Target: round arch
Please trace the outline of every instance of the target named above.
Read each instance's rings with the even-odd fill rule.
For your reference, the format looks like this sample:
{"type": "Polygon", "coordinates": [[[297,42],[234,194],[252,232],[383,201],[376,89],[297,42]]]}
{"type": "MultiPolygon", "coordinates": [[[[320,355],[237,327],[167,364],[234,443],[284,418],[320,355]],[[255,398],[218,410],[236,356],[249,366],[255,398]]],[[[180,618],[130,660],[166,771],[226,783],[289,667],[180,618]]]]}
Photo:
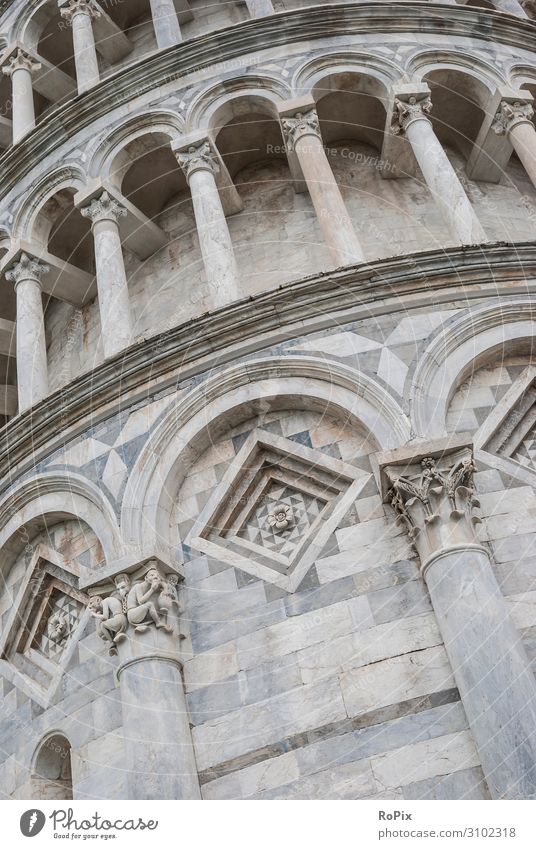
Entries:
{"type": "Polygon", "coordinates": [[[380,449],[394,448],[408,441],[410,434],[409,421],[394,399],[370,377],[338,363],[305,356],[259,359],[240,366],[235,366],[208,379],[170,410],[153,434],[149,443],[138,459],[128,481],[124,497],[121,524],[125,539],[130,545],[149,540],[156,546],[169,547],[169,523],[173,499],[189,467],[208,444],[209,437],[229,426],[229,420],[242,410],[250,416],[261,410],[265,412],[267,404],[278,409],[300,405],[302,409],[322,410],[354,421],[367,429],[373,436],[380,449]]]}
{"type": "Polygon", "coordinates": [[[376,97],[385,104],[392,84],[402,76],[402,70],[398,64],[382,57],[348,51],[348,52],[329,53],[305,62],[294,73],[292,87],[295,94],[311,94],[316,101],[332,89],[338,91],[337,82],[350,76],[363,79],[363,93],[376,97]]]}
{"type": "Polygon", "coordinates": [[[432,340],[423,354],[414,373],[410,393],[410,406],[413,429],[416,437],[430,439],[447,435],[446,422],[448,407],[453,394],[473,364],[490,356],[506,344],[533,339],[536,335],[536,307],[531,300],[521,299],[506,304],[497,303],[472,310],[447,324],[432,340]]]}
{"type": "Polygon", "coordinates": [[[186,128],[188,132],[203,130],[211,130],[216,132],[231,120],[244,113],[244,109],[251,111],[253,107],[271,117],[277,117],[277,105],[290,97],[290,88],[279,80],[268,77],[253,76],[236,78],[218,83],[203,91],[193,100],[186,117],[186,128]]]}
{"type": "Polygon", "coordinates": [[[73,798],[73,785],[71,755],[71,742],[64,732],[55,730],[46,734],[37,745],[31,760],[31,798],[37,800],[59,799],[68,800],[73,798]]]}
{"type": "Polygon", "coordinates": [[[84,188],[86,184],[86,175],[77,165],[68,164],[60,167],[49,173],[36,184],[29,193],[22,197],[15,212],[13,228],[13,238],[32,242],[33,240],[45,245],[53,223],[41,215],[46,204],[58,193],[65,190],[74,193],[84,188]]]}

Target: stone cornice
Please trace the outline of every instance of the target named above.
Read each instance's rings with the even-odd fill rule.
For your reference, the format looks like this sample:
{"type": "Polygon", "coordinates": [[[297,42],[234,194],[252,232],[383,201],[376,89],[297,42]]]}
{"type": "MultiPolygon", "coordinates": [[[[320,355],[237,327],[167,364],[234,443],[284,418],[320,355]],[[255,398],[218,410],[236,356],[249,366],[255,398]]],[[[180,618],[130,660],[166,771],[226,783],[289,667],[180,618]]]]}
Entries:
{"type": "Polygon", "coordinates": [[[305,8],[249,20],[203,35],[143,58],[103,81],[88,92],[51,111],[25,139],[23,143],[9,149],[0,157],[3,197],[39,162],[82,129],[110,111],[111,105],[124,104],[163,83],[213,65],[220,65],[248,54],[304,41],[329,37],[368,34],[420,33],[462,37],[495,42],[536,51],[536,27],[532,21],[504,14],[464,6],[444,5],[426,2],[378,3],[347,3],[305,8]]]}
{"type": "Polygon", "coordinates": [[[248,298],[148,339],[143,339],[123,353],[81,376],[8,423],[0,432],[0,492],[46,457],[89,428],[142,399],[175,386],[182,386],[207,369],[303,334],[356,319],[460,299],[467,302],[509,294],[513,296],[536,292],[536,244],[529,242],[448,249],[377,261],[309,277],[248,298]]]}

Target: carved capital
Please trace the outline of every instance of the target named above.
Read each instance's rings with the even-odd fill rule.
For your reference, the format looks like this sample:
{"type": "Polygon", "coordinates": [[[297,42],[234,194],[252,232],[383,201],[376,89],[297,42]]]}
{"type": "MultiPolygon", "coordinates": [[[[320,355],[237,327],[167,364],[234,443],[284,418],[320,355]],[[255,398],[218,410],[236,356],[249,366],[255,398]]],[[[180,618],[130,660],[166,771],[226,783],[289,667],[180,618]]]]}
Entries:
{"type": "Polygon", "coordinates": [[[145,566],[146,571],[142,577],[133,581],[127,573],[118,574],[114,579],[115,588],[108,596],[94,595],[90,597],[88,608],[93,617],[97,620],[97,633],[102,640],[109,644],[109,654],[117,654],[117,648],[121,643],[134,640],[137,636],[152,631],[161,631],[171,637],[180,638],[178,623],[179,604],[177,591],[178,577],[175,573],[164,574],[155,561],[149,561],[145,566]]]}
{"type": "Polygon", "coordinates": [[[41,63],[34,60],[31,56],[18,47],[16,54],[12,56],[2,68],[3,74],[10,76],[16,71],[22,69],[26,70],[32,73],[39,71],[42,67],[41,63]]]}
{"type": "Polygon", "coordinates": [[[467,448],[437,459],[428,456],[417,463],[403,466],[387,466],[383,469],[391,486],[386,496],[397,513],[398,520],[406,526],[412,543],[424,567],[429,558],[439,551],[449,547],[478,543],[474,526],[482,521],[474,514],[474,509],[480,505],[474,493],[473,478],[475,466],[471,449],[467,448]]]}
{"type": "Polygon", "coordinates": [[[518,101],[514,102],[502,101],[495,117],[492,128],[496,134],[501,135],[509,132],[517,125],[521,123],[530,123],[534,112],[533,108],[531,104],[518,101]]]}
{"type": "Polygon", "coordinates": [[[101,17],[101,11],[97,4],[92,0],[69,0],[68,5],[63,6],[60,10],[60,14],[70,24],[75,16],[78,14],[83,14],[87,16],[92,20],[101,17]]]}
{"type": "Polygon", "coordinates": [[[321,135],[318,115],[315,109],[312,109],[305,113],[298,112],[294,117],[284,117],[280,120],[286,145],[290,150],[294,149],[297,142],[301,137],[308,135],[312,135],[317,137],[321,142],[321,135]]]}
{"type": "Polygon", "coordinates": [[[117,222],[119,218],[127,215],[127,211],[115,198],[111,197],[107,191],[103,191],[99,197],[92,200],[90,204],[81,210],[81,214],[91,220],[92,224],[106,220],[111,220],[117,222]]]}
{"type": "Polygon", "coordinates": [[[413,94],[406,100],[395,98],[392,123],[392,131],[396,134],[406,131],[409,125],[416,120],[429,120],[427,117],[432,108],[432,102],[429,94],[419,98],[413,94]]]}
{"type": "Polygon", "coordinates": [[[213,153],[209,142],[205,141],[201,145],[189,147],[188,151],[176,153],[177,160],[188,181],[193,173],[198,170],[208,170],[214,174],[218,174],[219,168],[216,159],[213,153]]]}
{"type": "Polygon", "coordinates": [[[23,252],[18,261],[8,269],[5,275],[8,281],[15,283],[15,287],[23,280],[32,280],[40,284],[42,277],[50,271],[49,266],[29,256],[23,252]]]}

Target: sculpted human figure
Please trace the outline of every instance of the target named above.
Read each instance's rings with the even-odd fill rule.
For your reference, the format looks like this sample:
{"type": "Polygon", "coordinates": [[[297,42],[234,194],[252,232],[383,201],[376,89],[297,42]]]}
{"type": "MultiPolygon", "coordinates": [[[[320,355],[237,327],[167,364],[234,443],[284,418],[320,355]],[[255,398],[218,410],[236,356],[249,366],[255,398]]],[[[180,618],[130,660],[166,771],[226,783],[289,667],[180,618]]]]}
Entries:
{"type": "Polygon", "coordinates": [[[110,650],[110,654],[117,654],[116,644],[126,639],[126,632],[128,625],[127,617],[125,611],[125,605],[118,592],[104,599],[100,596],[93,596],[89,602],[88,607],[92,615],[97,621],[97,633],[102,639],[111,643],[110,650]]]}
{"type": "Polygon", "coordinates": [[[67,635],[68,629],[68,624],[67,619],[61,611],[56,611],[51,617],[47,625],[47,632],[50,639],[57,643],[61,643],[67,635]]]}
{"type": "Polygon", "coordinates": [[[161,591],[158,600],[158,608],[162,616],[162,618],[167,624],[168,620],[168,616],[173,606],[179,607],[178,596],[177,592],[178,576],[174,574],[169,574],[161,581],[161,591]]]}
{"type": "Polygon", "coordinates": [[[153,623],[159,628],[165,628],[168,632],[172,630],[157,610],[155,597],[160,595],[163,589],[163,578],[157,569],[152,567],[147,572],[144,580],[137,583],[130,589],[127,599],[127,615],[129,623],[135,626],[135,632],[142,633],[153,623]]]}

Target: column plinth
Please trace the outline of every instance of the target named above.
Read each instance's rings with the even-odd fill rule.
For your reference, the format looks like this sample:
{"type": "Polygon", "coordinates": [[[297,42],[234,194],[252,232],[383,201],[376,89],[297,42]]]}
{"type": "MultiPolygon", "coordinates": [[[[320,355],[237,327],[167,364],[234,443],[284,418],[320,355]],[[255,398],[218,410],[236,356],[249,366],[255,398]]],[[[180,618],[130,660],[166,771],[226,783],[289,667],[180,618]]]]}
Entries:
{"type": "Polygon", "coordinates": [[[151,12],[158,48],[163,49],[182,42],[182,35],[173,0],[150,0],[151,12]]]}
{"type": "Polygon", "coordinates": [[[488,240],[457,175],[435,133],[428,115],[432,108],[430,96],[410,96],[406,99],[396,98],[393,125],[394,133],[404,133],[410,144],[425,181],[453,236],[462,244],[478,244],[488,240]]]}
{"type": "Polygon", "coordinates": [[[96,270],[99,305],[104,352],[106,357],[110,357],[129,345],[132,340],[132,323],[127,282],[118,223],[119,218],[127,214],[126,210],[105,191],[81,211],[83,216],[91,220],[95,248],[96,270]]]}
{"type": "Polygon", "coordinates": [[[48,394],[48,371],[43,308],[41,279],[50,270],[48,266],[24,254],[6,273],[6,279],[15,283],[17,313],[16,323],[17,380],[19,413],[33,406],[48,394]]]}
{"type": "Polygon", "coordinates": [[[356,235],[334,175],[324,150],[317,113],[314,109],[305,113],[297,112],[294,117],[282,117],[281,124],[286,143],[289,149],[295,151],[325,240],[336,266],[341,266],[364,261],[364,253],[356,235]]]}
{"type": "Polygon", "coordinates": [[[176,152],[177,160],[185,175],[190,188],[198,236],[208,285],[213,294],[213,303],[215,307],[224,306],[237,298],[239,291],[238,275],[232,242],[215,178],[218,166],[208,141],[198,146],[192,146],[186,151],[176,152]]]}
{"type": "Polygon", "coordinates": [[[407,529],[418,556],[453,672],[480,757],[483,770],[492,796],[499,799],[519,799],[536,798],[536,681],[520,637],[510,618],[505,602],[493,572],[488,551],[479,541],[475,531],[480,521],[474,512],[479,505],[473,486],[474,463],[470,447],[436,457],[428,457],[418,462],[407,461],[397,465],[388,462],[382,469],[390,484],[387,497],[407,529]]]}
{"type": "Polygon", "coordinates": [[[95,86],[99,81],[100,77],[92,21],[101,16],[101,12],[94,0],[69,0],[69,4],[61,9],[61,15],[70,24],[72,31],[74,55],[78,90],[80,95],[95,86]]]}
{"type": "Polygon", "coordinates": [[[150,560],[143,565],[140,575],[134,580],[127,574],[119,574],[114,578],[115,590],[106,597],[91,593],[89,607],[97,622],[97,632],[109,647],[109,652],[120,657],[117,673],[121,696],[128,793],[130,799],[199,799],[200,793],[181,670],[179,606],[177,592],[177,574],[165,574],[156,562],[150,560]]]}
{"type": "Polygon", "coordinates": [[[495,116],[495,120],[492,126],[494,131],[498,134],[505,134],[509,139],[525,169],[532,183],[536,188],[536,130],[532,121],[534,110],[530,103],[518,101],[510,102],[504,100],[495,116]]]}
{"type": "Polygon", "coordinates": [[[32,57],[19,48],[16,53],[2,69],[4,74],[11,77],[12,83],[12,112],[13,134],[13,144],[17,144],[35,128],[35,111],[32,80],[32,74],[41,69],[41,64],[34,61],[32,57]]]}

